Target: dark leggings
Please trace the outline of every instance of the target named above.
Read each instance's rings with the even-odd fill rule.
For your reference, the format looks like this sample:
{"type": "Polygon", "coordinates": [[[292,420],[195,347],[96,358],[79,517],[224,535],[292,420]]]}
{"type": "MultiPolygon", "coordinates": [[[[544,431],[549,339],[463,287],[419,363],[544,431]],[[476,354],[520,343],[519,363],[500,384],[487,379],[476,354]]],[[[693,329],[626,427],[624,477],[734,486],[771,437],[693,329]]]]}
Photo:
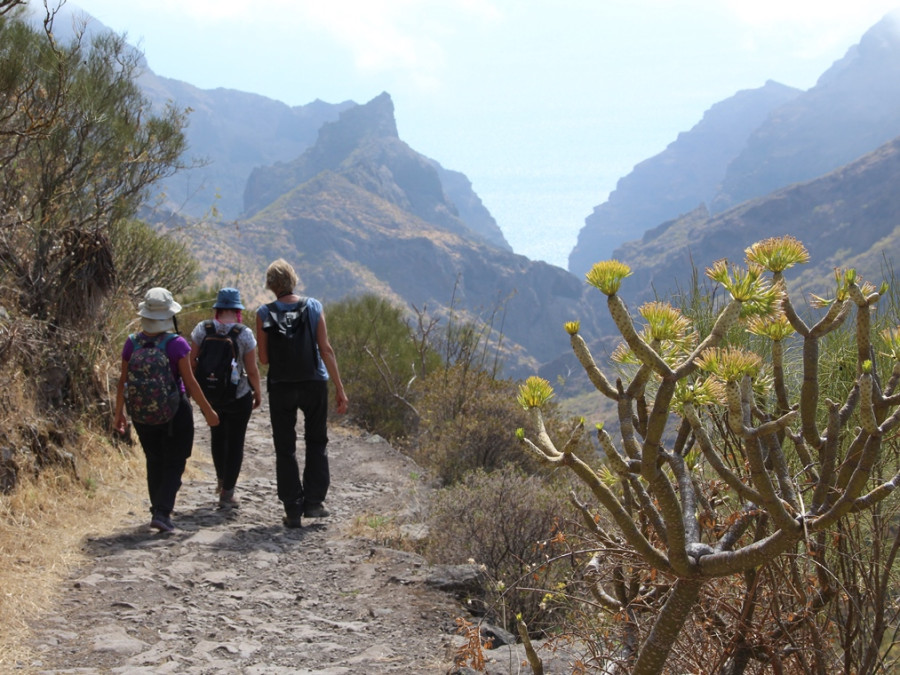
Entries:
{"type": "Polygon", "coordinates": [[[173,511],[177,493],[180,488],[187,458],[191,455],[194,433],[192,406],[184,395],[175,416],[169,423],[157,425],[148,425],[135,422],[134,426],[146,458],[147,483],[152,514],[160,513],[167,516],[173,511]]]}
{"type": "Polygon", "coordinates": [[[236,484],[242,467],[246,431],[252,410],[253,396],[251,391],[241,398],[215,409],[219,417],[220,425],[210,428],[211,442],[211,452],[217,476],[224,490],[233,490],[236,484]]]}
{"type": "Polygon", "coordinates": [[[327,446],[328,381],[309,381],[294,383],[268,383],[270,415],[276,458],[276,475],[278,496],[288,514],[300,513],[305,505],[319,505],[325,500],[330,480],[327,446]],[[298,409],[304,417],[305,462],[301,481],[296,451],[298,409]]]}

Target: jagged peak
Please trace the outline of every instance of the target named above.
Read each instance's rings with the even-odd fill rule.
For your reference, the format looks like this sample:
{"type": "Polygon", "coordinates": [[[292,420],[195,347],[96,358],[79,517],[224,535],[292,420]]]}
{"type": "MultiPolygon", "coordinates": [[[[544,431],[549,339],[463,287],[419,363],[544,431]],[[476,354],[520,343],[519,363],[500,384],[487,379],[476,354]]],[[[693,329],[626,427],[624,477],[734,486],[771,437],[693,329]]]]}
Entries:
{"type": "Polygon", "coordinates": [[[324,146],[338,145],[342,147],[355,147],[368,138],[399,138],[394,113],[393,101],[386,91],[365,104],[355,106],[341,112],[337,121],[327,123],[320,129],[317,145],[324,146]]]}
{"type": "Polygon", "coordinates": [[[900,51],[900,8],[885,15],[881,20],[865,32],[858,43],[850,47],[842,58],[837,61],[819,77],[816,87],[826,85],[839,79],[845,72],[861,63],[873,63],[888,64],[896,62],[900,51]]]}

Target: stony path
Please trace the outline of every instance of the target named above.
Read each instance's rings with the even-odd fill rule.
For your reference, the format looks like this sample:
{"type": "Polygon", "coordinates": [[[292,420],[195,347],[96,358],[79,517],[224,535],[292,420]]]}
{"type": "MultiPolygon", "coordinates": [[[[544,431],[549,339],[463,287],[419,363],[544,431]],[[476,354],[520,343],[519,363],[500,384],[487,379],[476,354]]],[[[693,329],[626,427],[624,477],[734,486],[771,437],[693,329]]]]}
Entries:
{"type": "Polygon", "coordinates": [[[236,494],[242,499],[239,510],[219,511],[214,501],[214,477],[205,427],[199,423],[194,455],[173,516],[179,529],[170,535],[149,530],[145,498],[136,496],[134,512],[118,531],[86,541],[87,565],[72,575],[53,615],[35,626],[37,659],[24,671],[49,674],[68,673],[300,674],[347,675],[379,673],[444,673],[451,669],[460,605],[452,596],[426,585],[427,567],[418,556],[385,548],[350,531],[359,517],[400,517],[416,503],[416,465],[381,439],[333,427],[329,449],[333,480],[327,504],[331,518],[305,521],[302,530],[284,529],[274,483],[274,460],[265,405],[251,416],[245,464],[236,494]]]}

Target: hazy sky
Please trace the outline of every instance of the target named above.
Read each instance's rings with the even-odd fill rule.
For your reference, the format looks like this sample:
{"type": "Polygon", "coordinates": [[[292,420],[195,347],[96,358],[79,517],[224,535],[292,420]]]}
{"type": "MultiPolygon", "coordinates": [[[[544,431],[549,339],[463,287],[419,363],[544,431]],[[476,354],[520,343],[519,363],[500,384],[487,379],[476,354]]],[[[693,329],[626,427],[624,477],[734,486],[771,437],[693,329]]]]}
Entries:
{"type": "Polygon", "coordinates": [[[393,97],[400,137],[415,150],[468,177],[516,252],[564,267],[585,219],[635,164],[663,150],[681,132],[691,128],[711,105],[743,89],[760,87],[769,79],[805,90],[868,29],[899,4],[900,0],[93,0],[69,0],[141,48],[153,72],[204,88],[226,87],[261,94],[295,106],[318,100],[367,102],[385,90],[393,97]]]}

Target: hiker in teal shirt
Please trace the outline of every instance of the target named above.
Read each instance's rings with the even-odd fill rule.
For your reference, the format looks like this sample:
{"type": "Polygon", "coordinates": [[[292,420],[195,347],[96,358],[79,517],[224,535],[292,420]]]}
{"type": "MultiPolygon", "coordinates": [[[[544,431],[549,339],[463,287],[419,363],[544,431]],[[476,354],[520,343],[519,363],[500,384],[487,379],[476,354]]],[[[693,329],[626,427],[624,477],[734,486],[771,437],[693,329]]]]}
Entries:
{"type": "Polygon", "coordinates": [[[322,305],[317,299],[300,297],[294,291],[298,278],[292,266],[281,258],[268,266],[265,286],[275,294],[277,300],[257,309],[257,343],[260,362],[269,365],[267,380],[270,416],[276,456],[276,478],[278,494],[285,510],[284,525],[290,528],[301,528],[301,517],[318,518],[329,516],[324,504],[330,481],[327,451],[328,380],[333,381],[336,392],[336,409],[339,414],[346,413],[348,402],[340,377],[335,353],[329,341],[322,305]],[[304,420],[305,462],[301,480],[296,454],[296,427],[298,410],[303,412],[304,420]]]}

